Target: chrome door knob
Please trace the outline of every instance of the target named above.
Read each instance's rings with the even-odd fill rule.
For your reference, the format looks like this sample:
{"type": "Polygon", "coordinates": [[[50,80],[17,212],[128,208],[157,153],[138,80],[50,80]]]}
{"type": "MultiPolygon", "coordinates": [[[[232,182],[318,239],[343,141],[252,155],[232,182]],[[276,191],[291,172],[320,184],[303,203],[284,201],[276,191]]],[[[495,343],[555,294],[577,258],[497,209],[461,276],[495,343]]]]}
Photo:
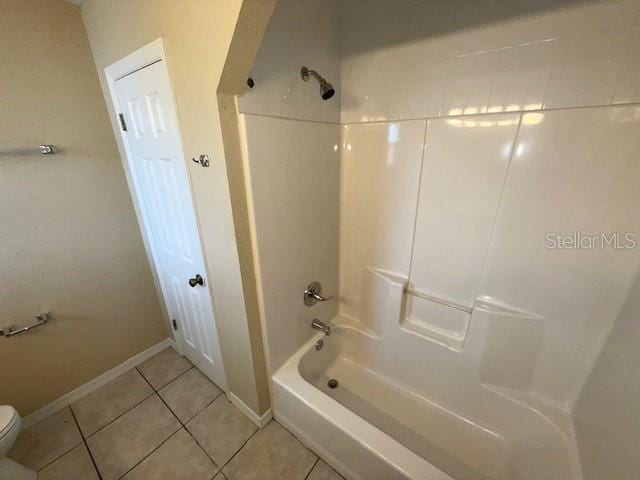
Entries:
{"type": "Polygon", "coordinates": [[[189,279],[188,282],[191,287],[195,287],[198,285],[202,286],[204,285],[204,281],[203,277],[199,274],[198,274],[194,277],[189,279]]]}

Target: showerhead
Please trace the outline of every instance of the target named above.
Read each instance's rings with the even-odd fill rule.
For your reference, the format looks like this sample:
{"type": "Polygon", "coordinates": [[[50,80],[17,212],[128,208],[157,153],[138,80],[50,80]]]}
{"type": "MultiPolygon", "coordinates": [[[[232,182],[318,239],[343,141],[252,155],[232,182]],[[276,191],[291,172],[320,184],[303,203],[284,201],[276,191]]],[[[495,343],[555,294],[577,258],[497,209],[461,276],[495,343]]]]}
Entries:
{"type": "Polygon", "coordinates": [[[325,81],[322,81],[320,87],[321,97],[323,100],[327,100],[333,97],[335,93],[335,90],[331,84],[325,81]]]}
{"type": "Polygon", "coordinates": [[[328,82],[320,75],[316,71],[309,69],[305,66],[301,70],[301,77],[305,82],[308,81],[310,76],[313,76],[319,82],[321,99],[327,100],[333,97],[335,93],[335,90],[332,85],[328,82]]]}

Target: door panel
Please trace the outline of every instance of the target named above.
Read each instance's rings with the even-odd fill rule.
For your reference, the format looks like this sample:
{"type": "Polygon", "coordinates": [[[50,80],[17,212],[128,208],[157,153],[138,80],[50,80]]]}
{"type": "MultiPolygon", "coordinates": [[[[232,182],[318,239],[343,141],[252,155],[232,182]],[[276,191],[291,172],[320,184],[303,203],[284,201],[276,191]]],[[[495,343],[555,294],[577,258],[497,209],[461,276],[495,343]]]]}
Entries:
{"type": "Polygon", "coordinates": [[[208,285],[191,287],[187,281],[197,274],[206,277],[205,267],[191,193],[168,76],[164,62],[160,61],[115,81],[118,100],[127,125],[127,132],[122,132],[129,147],[128,161],[133,175],[136,193],[141,204],[148,234],[155,254],[155,261],[169,315],[178,321],[177,338],[184,353],[194,364],[220,386],[226,388],[211,296],[208,285]]]}

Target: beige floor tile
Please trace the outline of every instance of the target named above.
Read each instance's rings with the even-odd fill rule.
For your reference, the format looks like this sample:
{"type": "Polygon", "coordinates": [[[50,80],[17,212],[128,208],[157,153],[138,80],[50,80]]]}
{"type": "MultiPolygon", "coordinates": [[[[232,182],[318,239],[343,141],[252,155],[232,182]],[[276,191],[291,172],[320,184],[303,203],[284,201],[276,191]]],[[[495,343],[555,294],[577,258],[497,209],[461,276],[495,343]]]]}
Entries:
{"type": "Polygon", "coordinates": [[[105,425],[138,404],[153,393],[152,389],[136,369],[127,372],[74,403],[72,409],[83,433],[87,438],[105,425]]]}
{"type": "Polygon", "coordinates": [[[92,436],[88,438],[87,442],[101,475],[104,480],[118,479],[160,445],[182,426],[157,395],[153,395],[131,410],[92,436]]]}
{"type": "Polygon", "coordinates": [[[169,347],[143,363],[137,367],[138,369],[155,389],[158,390],[191,368],[192,365],[190,361],[176,352],[173,348],[169,347]]]}
{"type": "Polygon", "coordinates": [[[345,479],[323,461],[320,459],[311,472],[307,479],[308,480],[343,480],[345,479]]]}
{"type": "Polygon", "coordinates": [[[181,429],[124,477],[123,480],[210,480],[217,471],[217,467],[209,458],[185,429],[181,429]]]}
{"type": "Polygon", "coordinates": [[[223,468],[223,472],[229,480],[303,480],[312,468],[317,458],[314,454],[307,449],[289,432],[273,420],[269,425],[255,434],[229,463],[223,468]]]}
{"type": "Polygon", "coordinates": [[[214,480],[226,480],[226,477],[220,472],[212,479],[214,480]]]}
{"type": "Polygon", "coordinates": [[[223,392],[202,373],[198,369],[194,367],[164,387],[158,392],[170,408],[183,423],[186,423],[223,392]]]}
{"type": "Polygon", "coordinates": [[[188,423],[187,427],[212,459],[220,466],[225,464],[258,428],[222,395],[188,423]]]}
{"type": "Polygon", "coordinates": [[[17,462],[33,470],[39,470],[72,449],[81,442],[82,438],[69,408],[66,408],[39,423],[24,430],[19,436],[8,456],[17,462]]]}
{"type": "Polygon", "coordinates": [[[85,445],[82,443],[40,471],[38,473],[38,480],[97,480],[99,478],[85,445]]]}

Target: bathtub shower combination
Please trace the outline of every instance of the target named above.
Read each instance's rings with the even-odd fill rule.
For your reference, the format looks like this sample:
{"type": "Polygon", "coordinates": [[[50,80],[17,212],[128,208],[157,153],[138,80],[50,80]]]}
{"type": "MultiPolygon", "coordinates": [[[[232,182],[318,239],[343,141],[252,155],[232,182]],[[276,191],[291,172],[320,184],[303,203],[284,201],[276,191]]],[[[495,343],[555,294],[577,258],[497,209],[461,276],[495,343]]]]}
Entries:
{"type": "Polygon", "coordinates": [[[640,158],[639,7],[633,0],[474,1],[280,0],[250,74],[256,86],[239,99],[244,166],[264,334],[275,417],[349,479],[494,480],[631,480],[639,466],[640,417],[631,382],[625,381],[619,369],[637,357],[630,337],[640,310],[639,253],[640,158]],[[328,301],[304,302],[303,293],[312,280],[323,284],[318,297],[334,296],[328,301]]]}

